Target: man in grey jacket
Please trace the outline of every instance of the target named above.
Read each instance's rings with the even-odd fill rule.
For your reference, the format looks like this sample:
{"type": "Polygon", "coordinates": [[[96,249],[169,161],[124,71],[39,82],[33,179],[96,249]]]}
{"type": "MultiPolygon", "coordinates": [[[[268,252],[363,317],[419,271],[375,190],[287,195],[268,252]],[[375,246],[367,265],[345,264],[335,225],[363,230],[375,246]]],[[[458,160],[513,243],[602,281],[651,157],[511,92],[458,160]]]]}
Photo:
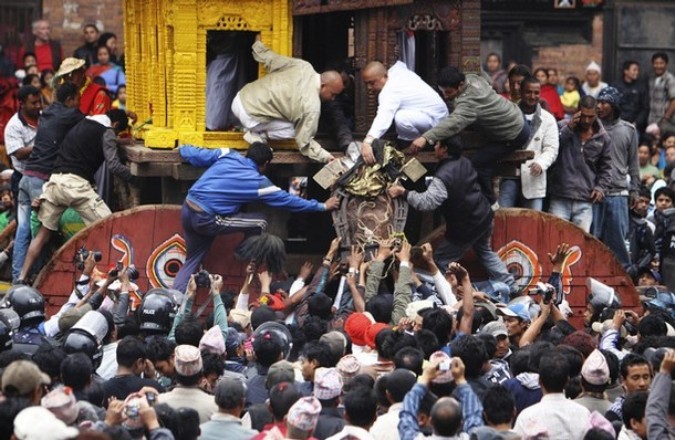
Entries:
{"type": "Polygon", "coordinates": [[[487,143],[472,156],[471,161],[478,174],[478,181],[482,191],[492,204],[496,201],[492,188],[492,180],[498,161],[514,150],[525,146],[530,136],[530,126],[526,124],[522,113],[516,104],[505,99],[496,93],[489,82],[484,77],[473,74],[464,74],[454,67],[446,67],[439,73],[438,86],[446,100],[452,101],[454,111],[437,125],[412,142],[411,149],[413,154],[425,147],[431,149],[438,142],[452,137],[471,125],[487,138],[487,143]]]}
{"type": "Polygon", "coordinates": [[[568,123],[561,129],[558,159],[551,169],[551,179],[549,183],[550,206],[549,211],[556,216],[574,223],[588,233],[593,219],[592,208],[594,203],[600,203],[604,198],[611,179],[611,161],[610,152],[613,147],[611,139],[598,119],[596,111],[596,99],[590,96],[586,96],[580,101],[579,110],[568,123]]]}
{"type": "Polygon", "coordinates": [[[239,380],[225,377],[221,379],[216,386],[215,391],[215,401],[218,406],[218,412],[212,415],[210,420],[200,425],[201,431],[200,439],[208,440],[226,438],[235,440],[247,440],[257,435],[257,431],[242,427],[241,417],[244,407],[246,389],[244,383],[239,380]]]}
{"type": "Polygon", "coordinates": [[[637,155],[638,138],[637,131],[633,125],[620,118],[620,103],[621,95],[616,88],[609,86],[600,91],[597,101],[597,113],[612,141],[612,147],[610,151],[611,165],[611,176],[605,199],[593,206],[593,228],[592,233],[609,247],[622,265],[626,268],[630,267],[631,261],[625,241],[629,231],[629,194],[632,198],[636,198],[640,183],[637,155]]]}
{"type": "Polygon", "coordinates": [[[668,349],[661,364],[660,371],[654,378],[647,403],[645,414],[648,428],[647,432],[649,440],[665,440],[675,438],[675,415],[673,412],[673,385],[672,374],[675,369],[675,350],[668,349]]]}

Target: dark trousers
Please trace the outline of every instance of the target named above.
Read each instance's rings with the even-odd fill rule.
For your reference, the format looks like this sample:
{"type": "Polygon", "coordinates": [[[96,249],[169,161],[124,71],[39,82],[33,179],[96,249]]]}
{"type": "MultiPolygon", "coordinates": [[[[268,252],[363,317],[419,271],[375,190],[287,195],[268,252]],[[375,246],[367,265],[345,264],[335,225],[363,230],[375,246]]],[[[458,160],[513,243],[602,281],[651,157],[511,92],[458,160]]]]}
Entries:
{"type": "Polygon", "coordinates": [[[530,137],[530,125],[528,121],[524,120],[523,127],[515,139],[508,141],[490,141],[485,145],[479,148],[472,156],[471,161],[478,175],[478,182],[484,195],[487,197],[491,204],[497,200],[493,190],[492,179],[496,171],[499,161],[515,150],[523,148],[530,137]]]}
{"type": "Polygon", "coordinates": [[[262,214],[258,213],[239,213],[228,216],[213,215],[193,209],[188,204],[184,202],[181,213],[181,221],[184,231],[184,238],[186,242],[186,260],[176,276],[173,286],[177,291],[185,292],[190,276],[196,272],[203,259],[208,252],[215,237],[219,235],[242,232],[247,236],[260,234],[266,230],[267,223],[262,214]]]}

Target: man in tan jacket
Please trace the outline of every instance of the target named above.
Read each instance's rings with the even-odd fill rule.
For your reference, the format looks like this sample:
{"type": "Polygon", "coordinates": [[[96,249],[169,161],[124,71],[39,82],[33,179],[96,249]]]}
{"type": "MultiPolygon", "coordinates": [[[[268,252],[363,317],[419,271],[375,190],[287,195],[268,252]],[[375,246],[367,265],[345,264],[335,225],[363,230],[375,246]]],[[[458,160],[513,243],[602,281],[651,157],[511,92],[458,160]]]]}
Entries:
{"type": "Polygon", "coordinates": [[[340,74],[334,71],[328,71],[321,74],[315,72],[311,64],[304,60],[287,57],[276,54],[257,40],[252,46],[254,59],[263,64],[268,74],[257,80],[244,86],[233,100],[232,111],[246,130],[243,138],[250,143],[258,141],[265,142],[269,139],[282,139],[295,138],[299,151],[310,159],[320,162],[327,162],[333,160],[333,156],[321,147],[314,139],[318,126],[321,105],[321,101],[331,101],[343,91],[344,86],[340,74]]]}

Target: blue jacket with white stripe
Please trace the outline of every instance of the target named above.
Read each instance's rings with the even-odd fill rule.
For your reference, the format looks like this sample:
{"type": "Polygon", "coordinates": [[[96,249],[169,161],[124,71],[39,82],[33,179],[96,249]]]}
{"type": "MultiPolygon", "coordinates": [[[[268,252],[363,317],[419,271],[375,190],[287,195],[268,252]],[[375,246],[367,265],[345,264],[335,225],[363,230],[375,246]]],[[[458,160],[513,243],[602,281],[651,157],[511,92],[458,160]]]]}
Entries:
{"type": "Polygon", "coordinates": [[[180,156],[194,166],[202,168],[208,167],[204,174],[193,184],[188,193],[187,199],[198,206],[208,214],[225,216],[238,213],[242,205],[253,202],[260,201],[268,205],[295,212],[304,211],[325,211],[324,204],[315,200],[308,200],[292,195],[276,186],[265,176],[259,173],[256,163],[237,152],[229,149],[212,149],[200,148],[188,145],[179,147],[180,156]]]}

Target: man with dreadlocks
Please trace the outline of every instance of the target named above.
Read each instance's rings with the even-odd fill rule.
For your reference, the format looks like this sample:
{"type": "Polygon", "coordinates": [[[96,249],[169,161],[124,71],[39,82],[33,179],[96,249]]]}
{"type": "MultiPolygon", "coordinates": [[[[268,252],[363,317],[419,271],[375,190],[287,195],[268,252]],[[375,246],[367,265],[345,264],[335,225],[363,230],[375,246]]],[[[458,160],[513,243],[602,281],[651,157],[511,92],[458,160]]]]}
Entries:
{"type": "Polygon", "coordinates": [[[461,142],[458,136],[454,136],[445,141],[434,145],[434,153],[439,162],[434,178],[425,192],[408,191],[398,184],[391,185],[386,192],[393,198],[404,197],[410,206],[421,211],[432,211],[439,208],[445,219],[446,225],[445,242],[436,249],[434,257],[439,267],[446,268],[449,263],[458,261],[469,248],[473,249],[493,280],[504,282],[509,286],[512,294],[518,290],[513,276],[508,272],[504,263],[491,248],[491,241],[494,215],[487,198],[481,191],[476,172],[469,159],[461,155],[461,142]]]}
{"type": "Polygon", "coordinates": [[[243,232],[247,237],[261,234],[266,231],[267,223],[261,213],[243,213],[239,211],[244,204],[260,201],[273,207],[281,208],[295,212],[308,211],[330,211],[338,208],[339,200],[335,195],[322,203],[315,200],[308,200],[289,194],[273,184],[264,174],[273,158],[273,151],[267,144],[256,142],[250,146],[245,156],[226,148],[220,149],[207,149],[186,145],[179,147],[181,157],[195,167],[209,167],[190,189],[182,208],[181,216],[187,253],[185,262],[175,278],[173,289],[185,291],[190,275],[195,273],[217,235],[243,232]]]}

